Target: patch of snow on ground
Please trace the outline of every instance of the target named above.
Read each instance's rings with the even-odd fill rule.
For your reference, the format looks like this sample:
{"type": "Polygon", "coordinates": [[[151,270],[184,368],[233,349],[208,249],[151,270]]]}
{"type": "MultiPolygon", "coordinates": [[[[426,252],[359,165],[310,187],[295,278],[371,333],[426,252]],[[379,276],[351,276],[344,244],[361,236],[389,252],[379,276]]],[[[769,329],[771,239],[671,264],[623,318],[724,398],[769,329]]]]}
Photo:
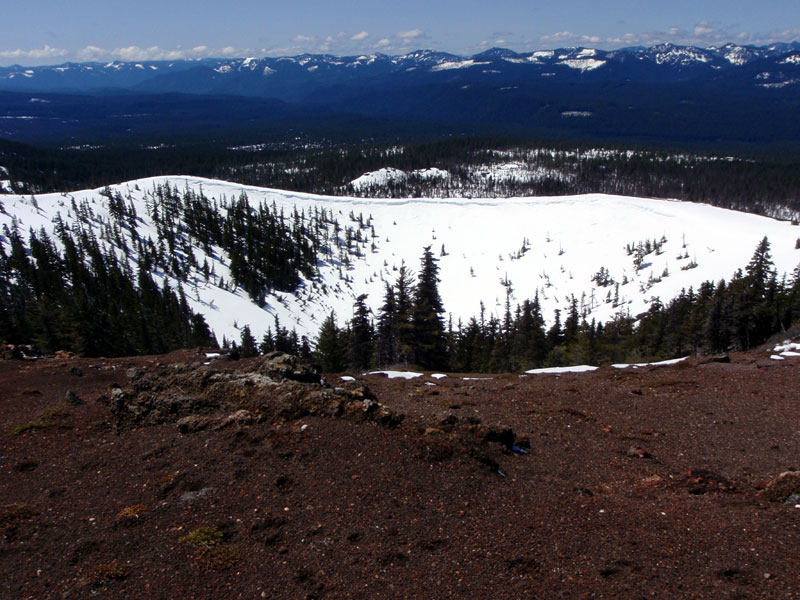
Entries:
{"type": "Polygon", "coordinates": [[[529,370],[525,372],[528,374],[551,374],[574,373],[579,373],[595,371],[599,367],[587,365],[575,365],[577,366],[557,367],[544,368],[529,370]]]}
{"type": "Polygon", "coordinates": [[[566,59],[568,60],[563,60],[558,63],[583,72],[596,69],[605,65],[606,61],[594,59],[566,59]]]}
{"type": "Polygon", "coordinates": [[[782,361],[785,360],[784,357],[777,355],[772,355],[771,354],[770,359],[778,361],[782,361]]]}
{"type": "Polygon", "coordinates": [[[434,379],[442,379],[447,377],[447,375],[446,374],[436,373],[435,374],[431,374],[430,377],[434,379]]]}
{"type": "Polygon", "coordinates": [[[345,382],[350,382],[355,381],[355,378],[351,376],[341,376],[341,380],[345,382]]]}
{"type": "Polygon", "coordinates": [[[410,372],[406,371],[373,371],[366,374],[371,375],[386,375],[390,379],[413,379],[419,377],[423,375],[423,373],[410,372]]]}
{"type": "Polygon", "coordinates": [[[436,168],[429,168],[425,169],[421,169],[412,171],[411,174],[415,176],[419,177],[423,179],[442,179],[447,178],[451,175],[448,171],[436,168]]]}
{"type": "Polygon", "coordinates": [[[782,344],[774,346],[773,352],[796,351],[800,351],[800,343],[794,343],[789,340],[785,340],[782,344]]]}
{"type": "Polygon", "coordinates": [[[469,68],[475,66],[481,66],[491,64],[487,62],[477,62],[472,59],[466,59],[468,60],[444,62],[434,66],[430,69],[433,71],[438,71],[469,68]]]}
{"type": "Polygon", "coordinates": [[[613,364],[612,367],[619,369],[630,368],[628,367],[637,368],[653,366],[667,366],[676,364],[685,361],[689,357],[683,357],[681,358],[673,359],[655,362],[644,363],[626,364],[622,363],[618,364],[613,364]]]}

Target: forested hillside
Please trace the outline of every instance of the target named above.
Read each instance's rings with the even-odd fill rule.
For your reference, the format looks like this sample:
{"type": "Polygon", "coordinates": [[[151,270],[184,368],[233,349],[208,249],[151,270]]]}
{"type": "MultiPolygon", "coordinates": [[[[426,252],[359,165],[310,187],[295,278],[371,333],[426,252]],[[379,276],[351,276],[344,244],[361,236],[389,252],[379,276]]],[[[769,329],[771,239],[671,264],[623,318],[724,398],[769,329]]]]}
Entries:
{"type": "Polygon", "coordinates": [[[795,154],[722,154],[701,151],[615,147],[584,144],[544,144],[492,138],[447,140],[401,144],[343,144],[306,140],[249,144],[204,141],[200,143],[118,144],[50,149],[0,142],[0,165],[8,172],[0,177],[7,192],[40,193],[98,187],[141,177],[181,173],[259,186],[319,194],[371,197],[505,197],[602,193],[687,200],[782,218],[796,218],[800,212],[800,161],[795,154]],[[387,177],[388,169],[403,171],[387,177]]]}
{"type": "Polygon", "coordinates": [[[313,348],[328,370],[359,369],[398,364],[466,371],[521,370],[547,365],[641,361],[754,347],[797,321],[800,237],[792,224],[696,204],[607,196],[522,199],[377,200],[306,195],[189,178],[159,178],[73,193],[5,197],[0,203],[0,341],[34,344],[46,352],[67,349],[91,356],[160,352],[189,345],[235,345],[244,356],[276,349],[308,355],[313,348]]]}

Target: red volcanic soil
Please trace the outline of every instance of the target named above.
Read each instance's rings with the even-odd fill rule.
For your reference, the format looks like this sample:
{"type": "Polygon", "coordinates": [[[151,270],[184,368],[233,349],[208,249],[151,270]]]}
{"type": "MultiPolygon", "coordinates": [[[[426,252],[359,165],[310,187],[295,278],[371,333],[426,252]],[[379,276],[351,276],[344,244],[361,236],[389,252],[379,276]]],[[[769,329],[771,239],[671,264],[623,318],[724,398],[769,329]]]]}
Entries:
{"type": "Polygon", "coordinates": [[[583,374],[430,378],[429,374],[409,381],[378,376],[357,376],[388,410],[406,415],[397,427],[352,415],[324,416],[260,408],[248,418],[181,434],[174,419],[121,426],[112,412],[116,384],[128,390],[130,367],[169,375],[171,363],[184,362],[183,372],[210,370],[230,373],[257,366],[260,359],[202,365],[196,353],[186,352],[164,356],[117,359],[53,359],[0,362],[0,598],[495,598],[800,598],[800,507],[770,500],[763,487],[780,473],[800,468],[800,361],[769,361],[764,353],[733,355],[729,364],[691,361],[668,367],[617,370],[610,367],[583,374]],[[510,440],[527,455],[502,447],[510,440]]]}

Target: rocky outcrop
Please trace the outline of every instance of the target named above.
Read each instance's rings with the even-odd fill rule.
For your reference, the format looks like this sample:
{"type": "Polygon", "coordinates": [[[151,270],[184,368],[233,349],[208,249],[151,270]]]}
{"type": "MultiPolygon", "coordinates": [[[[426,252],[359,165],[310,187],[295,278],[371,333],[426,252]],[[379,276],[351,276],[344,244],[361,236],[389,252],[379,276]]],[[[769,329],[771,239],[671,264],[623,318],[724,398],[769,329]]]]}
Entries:
{"type": "Polygon", "coordinates": [[[319,369],[311,363],[283,353],[270,353],[257,362],[234,366],[174,364],[148,373],[138,368],[127,371],[128,384],[111,389],[111,408],[118,430],[175,422],[182,433],[250,424],[268,419],[297,419],[309,415],[347,419],[353,421],[370,421],[391,427],[398,426],[404,415],[396,413],[379,403],[367,387],[355,382],[348,382],[337,388],[327,387],[321,379],[319,369]]]}

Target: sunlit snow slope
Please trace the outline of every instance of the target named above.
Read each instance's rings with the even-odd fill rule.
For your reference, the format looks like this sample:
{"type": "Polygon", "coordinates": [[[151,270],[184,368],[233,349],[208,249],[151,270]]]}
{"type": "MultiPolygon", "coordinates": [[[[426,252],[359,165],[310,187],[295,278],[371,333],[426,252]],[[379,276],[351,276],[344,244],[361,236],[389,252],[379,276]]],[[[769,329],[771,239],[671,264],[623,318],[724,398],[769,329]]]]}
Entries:
{"type": "MultiPolygon", "coordinates": [[[[141,238],[156,237],[144,200],[145,191],[167,181],[181,191],[187,187],[202,191],[207,198],[237,197],[243,189],[254,206],[264,201],[290,211],[294,207],[308,212],[316,206],[332,210],[342,224],[350,223],[350,213],[373,219],[375,249],[365,246],[364,256],[354,260],[349,270],[335,264],[322,264],[316,281],[305,281],[296,292],[267,295],[265,305],[257,307],[243,290],[223,290],[194,271],[182,286],[193,310],[203,313],[218,338],[238,339],[241,326],[248,323],[259,338],[278,316],[283,326],[314,338],[324,317],[335,309],[341,324],[352,316],[352,300],[359,294],[369,294],[368,303],[376,310],[381,304],[385,281],[394,282],[402,262],[416,272],[423,247],[430,245],[439,259],[442,300],[454,323],[479,314],[481,301],[488,315],[504,313],[508,281],[512,307],[538,292],[546,320],[552,318],[554,309],[566,309],[572,294],[589,320],[605,321],[621,310],[635,315],[647,309],[654,296],[666,302],[685,288],[696,287],[705,280],[727,279],[737,269],[746,265],[760,239],[768,235],[778,272],[790,273],[800,261],[800,250],[794,249],[800,230],[789,223],[694,203],[590,194],[581,196],[502,199],[359,199],[317,196],[252,187],[191,177],[160,177],[129,182],[112,187],[134,203],[141,218],[136,227],[141,238]],[[660,251],[643,256],[638,271],[628,250],[648,241],[661,243],[660,251]],[[593,278],[603,266],[612,284],[601,287],[593,278]]],[[[57,212],[68,225],[75,218],[70,201],[87,199],[94,211],[98,237],[102,237],[103,220],[108,218],[107,199],[95,190],[37,196],[34,203],[29,196],[0,195],[5,212],[0,215],[0,224],[11,226],[14,218],[25,240],[29,229],[51,231],[57,212]]],[[[199,246],[193,250],[200,266],[206,258],[217,275],[229,280],[225,254],[218,248],[208,257],[199,246]]],[[[165,275],[155,272],[159,284],[165,275]]]]}

